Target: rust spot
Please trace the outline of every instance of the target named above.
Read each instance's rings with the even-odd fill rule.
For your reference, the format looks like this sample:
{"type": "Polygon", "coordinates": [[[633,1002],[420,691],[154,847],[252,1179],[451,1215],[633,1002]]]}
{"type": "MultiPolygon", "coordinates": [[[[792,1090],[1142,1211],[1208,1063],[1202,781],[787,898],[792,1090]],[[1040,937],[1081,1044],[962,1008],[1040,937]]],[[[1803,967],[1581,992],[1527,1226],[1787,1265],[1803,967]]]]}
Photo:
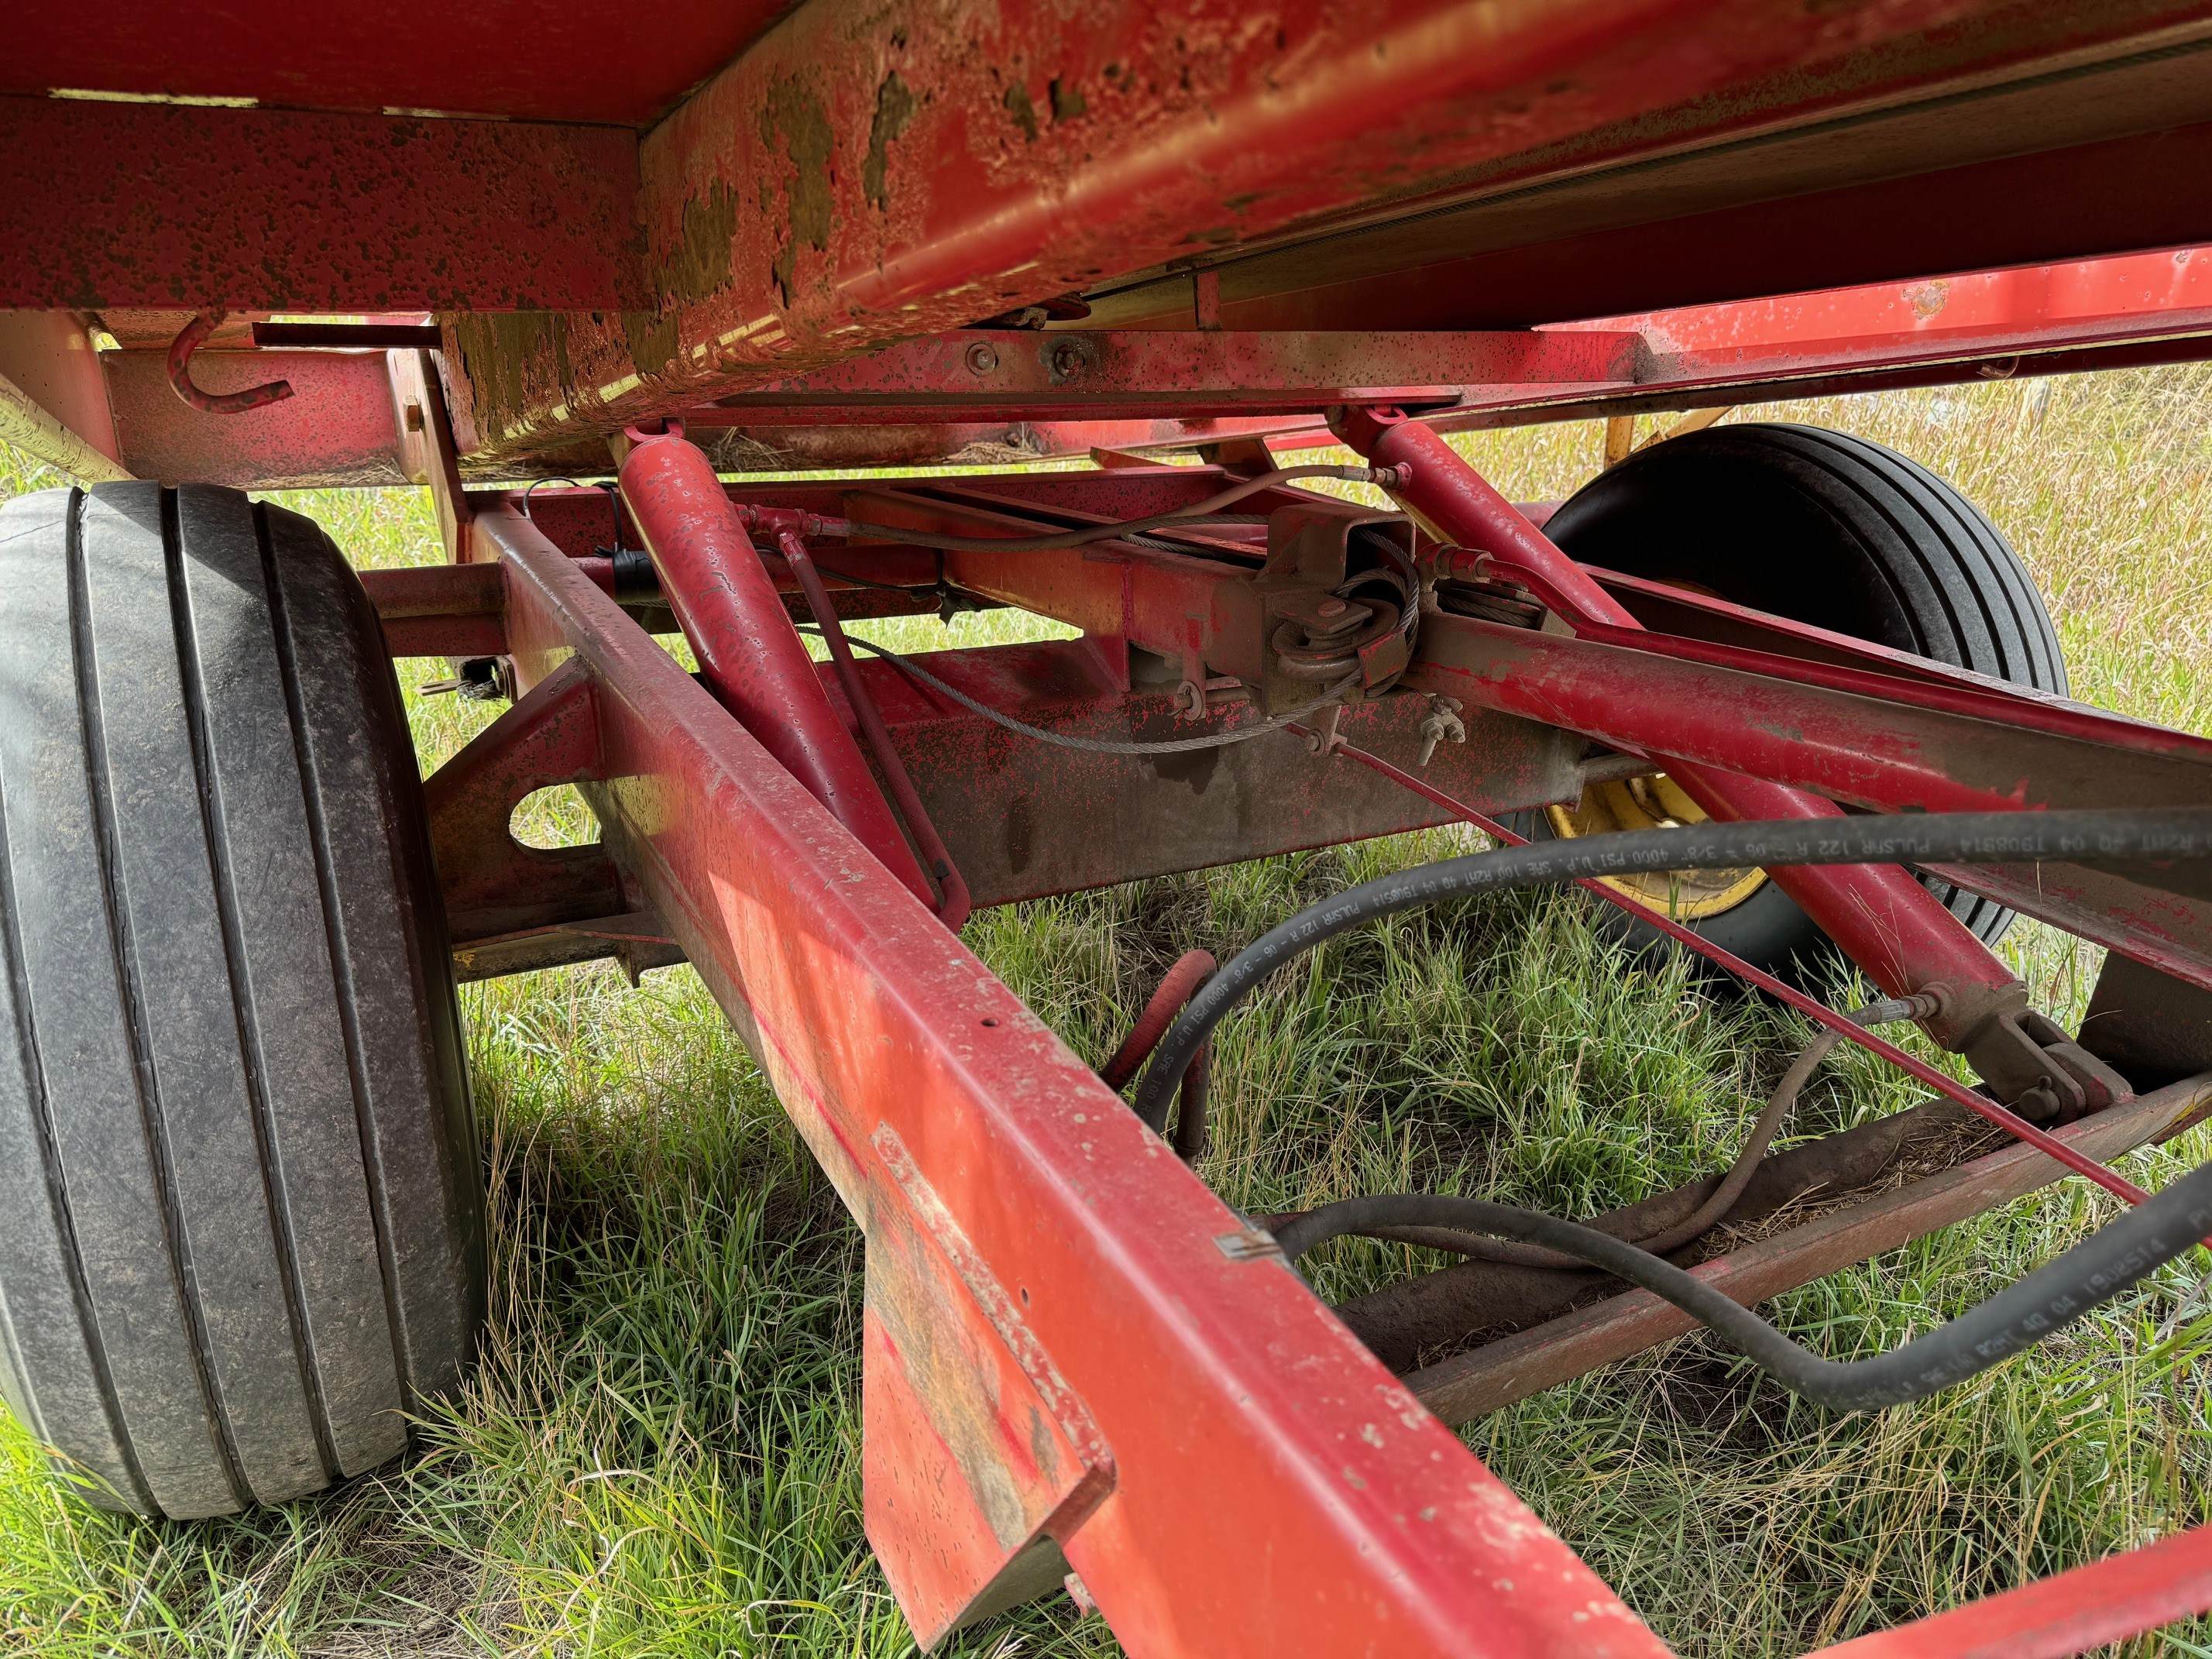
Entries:
{"type": "Polygon", "coordinates": [[[1907,287],[1901,295],[1911,306],[1917,319],[1924,321],[1940,313],[1948,303],[1949,284],[1946,280],[1938,279],[1907,287]]]}
{"type": "Polygon", "coordinates": [[[1086,113],[1088,107],[1087,100],[1079,86],[1055,77],[1049,83],[1048,91],[1051,111],[1055,123],[1074,118],[1086,113]]]}
{"type": "Polygon", "coordinates": [[[625,343],[637,373],[643,377],[659,374],[675,355],[678,335],[677,315],[673,309],[665,308],[656,312],[630,311],[622,312],[620,320],[625,343]]]}
{"type": "Polygon", "coordinates": [[[1005,106],[1024,136],[1026,141],[1035,143],[1039,137],[1040,130],[1036,110],[1025,87],[1018,82],[1007,88],[1004,100],[1005,106]]]}
{"type": "Polygon", "coordinates": [[[718,177],[703,193],[685,202],[680,244],[665,262],[662,297],[696,302],[708,298],[727,287],[732,275],[732,256],[740,201],[737,191],[718,177]]]}
{"type": "Polygon", "coordinates": [[[772,261],[772,273],[784,306],[792,303],[799,243],[803,240],[819,252],[828,249],[835,217],[830,167],[834,144],[832,131],[818,94],[794,82],[784,81],[772,87],[760,112],[760,137],[770,153],[781,149],[792,164],[793,175],[787,190],[786,233],[772,261]]]}
{"type": "Polygon", "coordinates": [[[863,195],[879,210],[888,210],[889,198],[886,179],[888,146],[902,134],[919,107],[919,101],[895,70],[888,75],[879,87],[862,176],[863,195]]]}
{"type": "Polygon", "coordinates": [[[561,401],[569,398],[571,377],[566,319],[561,313],[537,312],[465,312],[452,319],[462,374],[470,384],[477,427],[486,434],[499,434],[520,427],[531,409],[545,401],[544,370],[549,367],[561,401]]]}

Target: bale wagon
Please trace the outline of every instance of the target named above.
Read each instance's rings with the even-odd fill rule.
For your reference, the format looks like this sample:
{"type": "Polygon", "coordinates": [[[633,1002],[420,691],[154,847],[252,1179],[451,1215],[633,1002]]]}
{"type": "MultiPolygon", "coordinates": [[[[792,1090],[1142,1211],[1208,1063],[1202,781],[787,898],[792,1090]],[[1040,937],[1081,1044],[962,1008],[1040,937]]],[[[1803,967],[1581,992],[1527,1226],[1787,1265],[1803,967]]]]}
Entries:
{"type": "MultiPolygon", "coordinates": [[[[2212,13],[2205,0],[1432,0],[1059,5],[1032,0],[677,0],[641,15],[507,0],[437,12],[100,1],[24,9],[0,58],[0,434],[86,481],[0,508],[0,1373],[23,1420],[131,1510],[198,1518],[309,1493],[400,1453],[404,1409],[463,1375],[483,1308],[482,1206],[454,981],[611,956],[635,972],[689,960],[741,1032],[866,1236],[864,1452],[867,1534],[921,1642],[1064,1584],[1140,1654],[1659,1655],[1651,1633],[1452,1433],[1452,1426],[1701,1324],[1826,1409],[1881,1409],[1950,1385],[2092,1311],[2212,1233],[2212,1169],[2144,1194],[2110,1161],[2192,1125],[2212,1101],[2212,743],[2069,701],[2050,617],[2011,548],[1969,501],[1905,456],[1809,426],[1700,424],[1742,401],[2212,357],[2212,13]],[[1593,1220],[1416,1193],[1358,1196],[1296,1216],[1237,1213],[1196,1177],[1209,1036],[1261,978],[1347,928],[1469,892],[1583,882],[1642,947],[1691,950],[1919,1077],[1927,1105],[1773,1153],[1786,1088],[1729,1170],[1593,1220]],[[1082,1063],[960,941],[974,908],[1451,823],[1499,844],[1332,896],[1226,961],[1180,963],[1103,1076],[1082,1063]],[[1874,1359],[1823,1358],[1749,1311],[1761,1299],[2063,1179],[2126,1199],[2122,1218],[1954,1322],[1874,1359]],[[1686,410],[1563,503],[1510,503],[1445,440],[1455,430],[1686,410]],[[357,578],[325,532],[249,489],[427,484],[449,561],[357,578]],[[2061,1029],[1989,948],[2017,911],[2109,950],[2088,1020],[2061,1029]],[[904,655],[853,649],[851,619],[1007,605],[1068,624],[1072,640],[904,655]],[[388,665],[423,655],[507,712],[422,781],[388,665]],[[1296,1261],[1346,1233],[1437,1246],[1461,1260],[1331,1311],[1296,1261]],[[603,831],[586,848],[520,846],[513,808],[550,785],[576,785],[603,831]],[[1826,1006],[1806,964],[1839,951],[1880,991],[1869,1008],[1826,1006]],[[2008,1132],[2001,1149],[1922,1168],[1912,1150],[1978,1119],[2008,1132]],[[1973,1069],[1971,1088],[1880,1035],[1909,1021],[1973,1069]],[[1377,487],[1375,507],[1299,487],[1322,478],[1377,487]]],[[[2075,1653],[2212,1607],[2212,1531],[2196,1530],[1833,1650],[1876,1656],[2075,1653]]]]}

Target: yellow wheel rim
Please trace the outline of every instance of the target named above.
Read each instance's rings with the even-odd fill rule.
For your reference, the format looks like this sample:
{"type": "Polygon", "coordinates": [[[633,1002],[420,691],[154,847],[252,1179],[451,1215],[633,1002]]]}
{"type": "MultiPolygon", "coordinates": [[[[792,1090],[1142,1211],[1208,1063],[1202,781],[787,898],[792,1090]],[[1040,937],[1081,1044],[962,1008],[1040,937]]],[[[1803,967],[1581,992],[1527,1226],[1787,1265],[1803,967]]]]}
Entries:
{"type": "MultiPolygon", "coordinates": [[[[1664,774],[1587,786],[1577,806],[1551,805],[1545,809],[1554,835],[1564,839],[1613,831],[1662,829],[1705,822],[1705,814],[1664,774]]],[[[1732,910],[1754,896],[1767,881],[1765,872],[1755,867],[1722,870],[1649,872],[1618,878],[1600,878],[1607,886],[1646,908],[1684,922],[1708,919],[1732,910]]]]}

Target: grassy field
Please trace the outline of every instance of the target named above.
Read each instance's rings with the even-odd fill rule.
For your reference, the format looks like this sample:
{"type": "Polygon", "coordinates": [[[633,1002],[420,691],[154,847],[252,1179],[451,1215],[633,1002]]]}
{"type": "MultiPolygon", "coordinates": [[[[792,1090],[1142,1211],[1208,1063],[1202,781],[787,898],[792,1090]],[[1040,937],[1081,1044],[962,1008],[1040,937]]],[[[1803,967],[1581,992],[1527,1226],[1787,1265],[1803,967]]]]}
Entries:
{"type": "MultiPolygon", "coordinates": [[[[466,1395],[422,1424],[418,1457],[325,1498],[223,1524],[152,1527],[94,1513],[67,1500],[26,1434],[0,1417],[0,1650],[28,1655],[897,1656],[912,1650],[858,1521],[859,1242],[742,1049],[688,968],[629,987],[607,968],[475,987],[465,994],[496,1240],[493,1314],[483,1367],[466,1395]]],[[[1505,1410],[1468,1431],[1470,1443],[1672,1643],[1696,1656],[1783,1655],[1954,1603],[2212,1517],[2212,1311],[2187,1261],[2033,1355],[1912,1410],[1840,1419],[1796,1403],[1715,1345],[1692,1337],[1505,1410]]],[[[1202,1171],[1232,1202],[1265,1209],[1410,1184],[1587,1214],[1723,1163],[1808,1027],[1765,1006],[1708,998],[1673,969],[1629,963],[1597,941],[1576,898],[1514,896],[1416,916],[1337,942],[1227,1027],[1216,1059],[1218,1133],[1202,1171]]],[[[2212,371],[2192,369],[1842,400],[1786,412],[1884,441],[1951,477],[2013,537],[2052,601],[2079,696],[2203,732],[2212,720],[2212,371]]],[[[1084,1055],[1103,1060],[1165,963],[1197,944],[1224,954],[1332,887],[1460,846],[1442,832],[988,913],[969,926],[969,941],[1084,1055]]],[[[2112,1206],[2077,1181],[1781,1299],[1769,1310],[1830,1354],[1873,1352],[1924,1329],[2082,1236],[2112,1206]]],[[[424,501],[395,491],[298,499],[365,565],[436,557],[424,501]]],[[[1479,437],[1469,450],[1518,499],[1565,495],[1594,468],[1597,433],[1582,424],[1479,437]]],[[[985,1627],[948,1650],[976,1659],[1111,1655],[1111,1634],[1061,1602],[985,1627]]],[[[1791,1128],[1812,1135],[1912,1103],[1917,1092],[1853,1051],[1825,1066],[1791,1128]]],[[[2045,1006],[2070,1018],[2094,980],[2095,953],[2023,924],[2006,946],[2045,1006]]],[[[489,712],[410,693],[426,766],[450,752],[489,712]]],[[[1338,1297],[1405,1270],[1405,1253],[1355,1244],[1324,1259],[1322,1289],[1338,1297]]],[[[2154,1187],[2212,1151],[2205,1134],[2127,1164],[2154,1187]]],[[[1018,618],[960,618],[955,641],[1018,638],[1018,618]]],[[[574,805],[551,799],[536,816],[547,839],[580,833],[574,805]]],[[[0,455],[0,493],[58,482],[0,455]]],[[[2140,1650],[2212,1655],[2212,1626],[2140,1650]]],[[[872,628],[886,643],[924,644],[934,623],[872,628]]]]}

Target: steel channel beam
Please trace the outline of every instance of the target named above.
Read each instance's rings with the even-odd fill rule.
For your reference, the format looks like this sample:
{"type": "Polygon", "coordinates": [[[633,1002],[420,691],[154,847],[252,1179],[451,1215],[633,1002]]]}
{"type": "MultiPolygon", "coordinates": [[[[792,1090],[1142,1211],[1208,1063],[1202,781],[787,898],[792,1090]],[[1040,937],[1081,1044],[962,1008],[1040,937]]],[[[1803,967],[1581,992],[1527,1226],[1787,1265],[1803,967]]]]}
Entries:
{"type": "MultiPolygon", "coordinates": [[[[2003,810],[2119,800],[2163,805],[2205,798],[2212,741],[2021,690],[1763,614],[1565,564],[1610,592],[1618,615],[1634,606],[1712,635],[1702,641],[1586,620],[1582,638],[1433,615],[1407,685],[1583,734],[1617,748],[1695,763],[1880,810],[2003,810]]],[[[1063,621],[1109,644],[1140,646],[1173,661],[1187,653],[1225,669],[1214,647],[1231,630],[1220,590],[1245,573],[1221,559],[1097,550],[1087,555],[947,553],[941,568],[956,586],[1063,621]]],[[[932,489],[804,497],[817,511],[849,513],[912,528],[992,535],[1158,509],[1170,489],[1194,500],[1211,484],[1165,470],[1091,475],[1088,494],[1054,477],[945,482],[932,489]]],[[[2194,981],[2212,975],[2212,904],[2100,872],[2053,868],[2024,873],[1992,866],[1944,871],[1946,878],[2194,981]]]]}
{"type": "Polygon", "coordinates": [[[386,353],[203,350],[192,358],[192,376],[206,390],[221,393],[277,378],[291,380],[295,394],[289,399],[236,414],[209,414],[187,406],[170,386],[162,351],[126,350],[105,354],[108,389],[123,463],[138,476],[251,488],[388,485],[409,483],[386,353]]]}
{"type": "MultiPolygon", "coordinates": [[[[1225,0],[1188,6],[1172,29],[1122,5],[1070,9],[1026,0],[982,11],[925,0],[873,7],[820,0],[788,18],[647,135],[640,152],[639,226],[653,290],[643,311],[545,317],[501,334],[479,316],[449,322],[470,394],[455,410],[474,447],[499,458],[550,446],[579,426],[625,425],[1174,260],[1395,213],[1418,216],[1455,198],[1727,143],[1746,132],[1936,96],[1968,77],[2017,78],[2052,58],[2106,58],[2144,32],[2201,24],[2202,5],[2138,3],[2085,21],[1984,0],[1905,0],[1817,14],[1747,0],[1593,0],[1506,9],[1462,0],[1423,0],[1377,11],[1288,0],[1261,29],[1225,0]]],[[[1610,218],[1663,212],[1616,186],[1610,218]]],[[[1760,179],[1759,196],[1788,195],[1785,178],[1760,179]]]]}
{"type": "MultiPolygon", "coordinates": [[[[2025,1195],[2065,1176],[2064,1168],[2030,1146],[2014,1145],[1747,1245],[1692,1270],[1737,1302],[1750,1305],[2025,1195]]],[[[1656,1297],[1638,1290],[1617,1296],[1410,1373],[1407,1383],[1444,1420],[1458,1425],[1695,1329],[1698,1322],[1656,1297]]],[[[2212,1074],[2202,1074],[2097,1113],[2057,1130],[2058,1137],[2100,1162],[2169,1136],[2200,1119],[2212,1101],[2212,1074]]]]}
{"type": "Polygon", "coordinates": [[[1569,729],[1638,754],[1678,757],[1884,811],[1977,811],[2097,805],[2187,805],[2212,795],[2212,740],[2000,685],[1905,678],[1630,629],[1586,629],[1586,638],[1443,614],[1425,618],[1420,651],[1407,680],[1415,687],[1569,729]]]}
{"type": "MultiPolygon", "coordinates": [[[[1077,1405],[1098,1437],[1082,1466],[1108,1459],[1108,1488],[1054,1536],[1131,1650],[1224,1658],[1301,1651],[1419,1655],[1656,1656],[1665,1650],[1543,1526],[1326,1313],[1279,1260],[1244,1250],[1243,1225],[1072,1054],[604,594],[520,519],[484,513],[474,532],[502,554],[510,641],[526,683],[571,659],[593,678],[607,783],[597,793],[610,842],[761,1059],[786,1106],[869,1237],[871,1280],[930,1262],[942,1334],[977,1363],[1018,1350],[1022,1369],[992,1375],[1060,1425],[1077,1405]]],[[[902,1594],[924,1577],[915,1559],[1010,1560],[1024,1545],[981,1528],[965,1469],[1003,1466],[1018,1492],[1031,1490],[1033,1436],[1064,1444],[1045,1417],[929,1417],[927,1389],[921,1417],[889,1416],[948,1492],[969,1493],[965,1522],[919,1535],[872,1530],[872,1540],[902,1594]]],[[[896,1469],[869,1461],[869,1486],[903,1492],[896,1469]]],[[[950,1375],[915,1359],[886,1382],[950,1375]]],[[[871,1365],[888,1358],[872,1323],[871,1365]]]]}
{"type": "Polygon", "coordinates": [[[1451,404],[1497,389],[1561,383],[1580,386],[1635,380],[1643,342],[1634,332],[1528,330],[1472,333],[1360,332],[1251,334],[1204,331],[966,331],[905,342],[884,351],[717,401],[713,420],[753,426],[911,420],[918,411],[946,419],[1165,418],[1310,411],[1345,404],[1451,404]]]}
{"type": "MultiPolygon", "coordinates": [[[[1454,817],[1369,772],[1328,764],[1294,733],[1282,732],[1222,749],[1152,757],[1070,750],[1012,734],[921,687],[889,663],[862,661],[860,671],[978,907],[1091,888],[1452,822],[1454,817]]],[[[1118,689],[1085,641],[1054,641],[927,653],[913,660],[978,700],[1042,727],[1079,736],[1164,739],[1256,717],[1250,708],[1233,706],[1198,723],[1178,713],[1165,686],[1132,695],[1118,689]]],[[[1485,712],[1470,717],[1466,742],[1440,746],[1423,775],[1486,811],[1508,811],[1577,793],[1580,742],[1566,732],[1485,712]]],[[[1342,716],[1343,736],[1409,766],[1416,764],[1424,699],[1400,698],[1357,706],[1342,716]]]]}
{"type": "MultiPolygon", "coordinates": [[[[210,308],[352,313],[465,307],[620,307],[635,298],[636,135],[614,127],[0,96],[0,309],[210,308]]],[[[488,337],[500,337],[501,322],[487,318],[488,337]]]]}
{"type": "Polygon", "coordinates": [[[503,623],[504,582],[495,567],[486,565],[444,565],[366,570],[357,573],[382,624],[388,654],[393,657],[499,655],[506,651],[503,623]]]}
{"type": "MultiPolygon", "coordinates": [[[[1598,629],[1582,639],[1444,616],[1430,617],[1407,684],[1569,729],[1638,754],[1681,757],[1882,811],[1978,811],[2106,805],[2186,805],[2212,796],[2212,740],[1965,677],[1911,678],[1634,631],[1598,629]]],[[[2123,875],[2063,865],[2025,866],[1937,866],[1933,873],[2196,983],[2212,984],[2212,904],[2202,896],[2144,884],[2123,875]]]]}

